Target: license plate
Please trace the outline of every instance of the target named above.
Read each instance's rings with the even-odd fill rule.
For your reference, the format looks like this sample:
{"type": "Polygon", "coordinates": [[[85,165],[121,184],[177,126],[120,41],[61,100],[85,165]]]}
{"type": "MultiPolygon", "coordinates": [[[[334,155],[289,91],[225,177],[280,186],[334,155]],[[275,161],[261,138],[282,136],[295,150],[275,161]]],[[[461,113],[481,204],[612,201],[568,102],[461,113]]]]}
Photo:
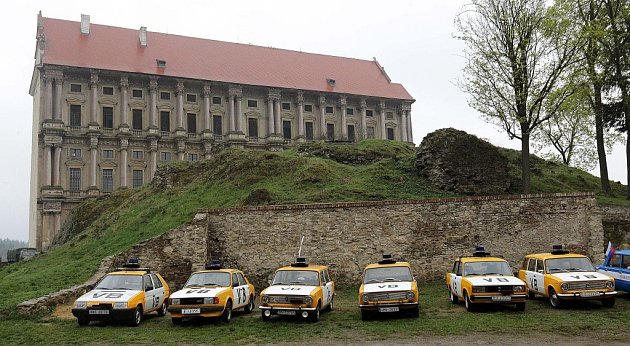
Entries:
{"type": "Polygon", "coordinates": [[[591,297],[600,296],[600,293],[598,292],[581,292],[580,295],[582,297],[591,297]]]}
{"type": "Polygon", "coordinates": [[[296,315],[296,311],[290,310],[277,310],[277,314],[280,315],[285,315],[292,316],[296,315]]]}
{"type": "Polygon", "coordinates": [[[109,310],[89,310],[89,314],[92,315],[105,315],[109,314],[109,310]]]}
{"type": "Polygon", "coordinates": [[[199,314],[200,312],[200,308],[190,308],[186,309],[182,309],[182,314],[199,314]]]}
{"type": "Polygon", "coordinates": [[[399,312],[399,307],[382,307],[377,309],[379,310],[377,311],[382,312],[399,312]]]}
{"type": "Polygon", "coordinates": [[[511,301],[511,296],[492,296],[492,301],[503,302],[507,302],[511,301]]]}

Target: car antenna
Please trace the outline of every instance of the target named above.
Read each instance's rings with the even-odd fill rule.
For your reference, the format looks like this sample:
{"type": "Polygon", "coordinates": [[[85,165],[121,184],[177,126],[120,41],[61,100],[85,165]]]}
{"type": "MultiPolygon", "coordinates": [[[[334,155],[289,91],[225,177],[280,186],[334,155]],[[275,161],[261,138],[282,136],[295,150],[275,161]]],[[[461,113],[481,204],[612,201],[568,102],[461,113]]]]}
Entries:
{"type": "Polygon", "coordinates": [[[301,253],[302,249],[303,242],[304,240],[304,236],[301,236],[300,244],[298,253],[297,257],[302,257],[301,253]]]}

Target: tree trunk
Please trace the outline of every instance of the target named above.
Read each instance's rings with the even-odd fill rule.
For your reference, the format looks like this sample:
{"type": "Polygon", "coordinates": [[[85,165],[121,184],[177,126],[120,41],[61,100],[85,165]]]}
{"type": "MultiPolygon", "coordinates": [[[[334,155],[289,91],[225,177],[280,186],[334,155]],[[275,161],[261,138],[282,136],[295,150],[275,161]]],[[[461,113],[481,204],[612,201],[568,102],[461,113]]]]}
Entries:
{"type": "Polygon", "coordinates": [[[602,92],[602,88],[599,82],[595,82],[593,86],[594,88],[594,105],[593,105],[595,116],[596,137],[596,141],[598,157],[601,186],[602,190],[607,197],[612,195],[608,174],[607,163],[603,131],[603,113],[602,92]]]}
{"type": "Polygon", "coordinates": [[[523,188],[523,193],[528,195],[531,191],[530,181],[531,179],[530,165],[529,156],[529,151],[530,133],[526,129],[524,125],[521,125],[521,142],[522,146],[521,153],[522,182],[523,188]]]}

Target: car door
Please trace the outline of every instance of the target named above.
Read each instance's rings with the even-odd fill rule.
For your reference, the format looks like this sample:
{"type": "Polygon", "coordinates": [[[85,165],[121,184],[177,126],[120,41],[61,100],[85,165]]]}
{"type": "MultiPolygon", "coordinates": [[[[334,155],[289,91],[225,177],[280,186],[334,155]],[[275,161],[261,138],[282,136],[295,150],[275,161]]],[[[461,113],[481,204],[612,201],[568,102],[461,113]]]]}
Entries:
{"type": "Polygon", "coordinates": [[[243,306],[247,305],[249,303],[250,295],[250,290],[249,286],[242,273],[238,272],[237,276],[239,283],[239,290],[238,290],[241,295],[242,305],[243,306]]]}
{"type": "Polygon", "coordinates": [[[242,286],[239,280],[237,273],[232,273],[232,282],[233,304],[234,309],[244,306],[247,302],[247,298],[245,294],[246,287],[242,286]]]}
{"type": "Polygon", "coordinates": [[[154,296],[155,308],[159,308],[162,304],[166,298],[165,295],[166,295],[165,288],[162,283],[160,279],[158,278],[156,274],[151,274],[152,280],[153,278],[154,290],[154,296]]]}
{"type": "Polygon", "coordinates": [[[454,264],[450,279],[451,285],[451,291],[457,296],[461,298],[463,298],[462,280],[462,266],[460,261],[456,261],[454,264]]]}
{"type": "Polygon", "coordinates": [[[320,273],[321,280],[322,286],[322,307],[328,306],[330,303],[332,299],[333,295],[333,283],[330,278],[328,271],[329,270],[325,270],[321,272],[320,273]]]}
{"type": "Polygon", "coordinates": [[[144,312],[148,312],[156,308],[155,299],[155,294],[154,285],[152,280],[151,275],[147,274],[143,276],[143,283],[145,298],[145,302],[143,308],[144,312]]]}
{"type": "Polygon", "coordinates": [[[544,270],[543,260],[541,259],[530,258],[527,268],[526,275],[526,282],[529,290],[539,294],[545,295],[544,270]]]}

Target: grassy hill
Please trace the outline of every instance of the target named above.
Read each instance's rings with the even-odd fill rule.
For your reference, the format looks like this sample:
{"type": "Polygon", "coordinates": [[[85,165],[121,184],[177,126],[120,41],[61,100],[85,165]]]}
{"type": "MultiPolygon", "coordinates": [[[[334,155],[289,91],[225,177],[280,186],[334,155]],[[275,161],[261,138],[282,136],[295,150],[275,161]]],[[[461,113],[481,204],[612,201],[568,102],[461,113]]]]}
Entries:
{"type": "MultiPolygon", "coordinates": [[[[11,265],[0,270],[0,291],[9,293],[0,303],[0,310],[11,312],[17,303],[84,282],[94,273],[103,257],[126,250],[139,241],[161,234],[190,220],[198,208],[235,206],[255,203],[270,204],[284,204],[395,199],[416,199],[454,196],[450,193],[438,190],[417,174],[414,165],[415,151],[402,143],[388,141],[368,140],[355,145],[329,145],[316,143],[277,153],[231,149],[224,150],[210,160],[195,162],[177,162],[161,169],[169,172],[168,179],[157,179],[138,190],[120,190],[108,196],[86,201],[75,213],[74,219],[63,227],[70,240],[31,261],[11,265]]],[[[592,191],[598,194],[599,180],[586,172],[534,158],[533,167],[533,192],[592,191]]],[[[519,178],[519,155],[517,151],[501,150],[509,160],[511,174],[517,182],[519,178]]],[[[600,197],[602,202],[628,204],[626,200],[600,197]]],[[[616,194],[623,197],[623,185],[613,184],[616,194]]]]}

